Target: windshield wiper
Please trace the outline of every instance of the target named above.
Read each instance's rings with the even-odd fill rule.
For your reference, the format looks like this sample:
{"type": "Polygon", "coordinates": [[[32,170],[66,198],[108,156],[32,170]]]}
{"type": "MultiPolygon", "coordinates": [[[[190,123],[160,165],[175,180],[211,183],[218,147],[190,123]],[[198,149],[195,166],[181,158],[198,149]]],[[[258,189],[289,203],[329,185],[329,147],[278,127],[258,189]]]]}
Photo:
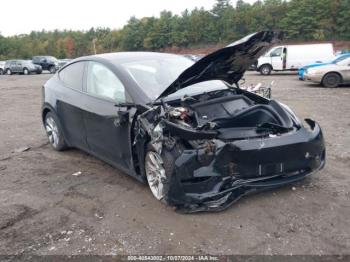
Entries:
{"type": "Polygon", "coordinates": [[[267,130],[270,130],[274,132],[272,133],[285,133],[290,131],[294,129],[282,126],[277,124],[267,122],[262,124],[261,124],[257,126],[257,132],[263,132],[267,130]]]}

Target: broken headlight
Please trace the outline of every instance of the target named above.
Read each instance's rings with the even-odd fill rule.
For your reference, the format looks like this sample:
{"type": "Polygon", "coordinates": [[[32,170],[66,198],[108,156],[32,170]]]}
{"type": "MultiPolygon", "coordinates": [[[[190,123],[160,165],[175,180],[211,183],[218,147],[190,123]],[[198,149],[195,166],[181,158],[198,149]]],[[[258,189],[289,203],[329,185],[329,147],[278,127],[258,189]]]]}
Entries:
{"type": "Polygon", "coordinates": [[[152,141],[160,141],[163,137],[163,125],[162,127],[161,123],[158,123],[152,131],[151,134],[152,141]]]}
{"type": "Polygon", "coordinates": [[[280,102],[279,103],[290,115],[294,121],[297,125],[301,126],[301,122],[294,112],[286,105],[280,102]]]}

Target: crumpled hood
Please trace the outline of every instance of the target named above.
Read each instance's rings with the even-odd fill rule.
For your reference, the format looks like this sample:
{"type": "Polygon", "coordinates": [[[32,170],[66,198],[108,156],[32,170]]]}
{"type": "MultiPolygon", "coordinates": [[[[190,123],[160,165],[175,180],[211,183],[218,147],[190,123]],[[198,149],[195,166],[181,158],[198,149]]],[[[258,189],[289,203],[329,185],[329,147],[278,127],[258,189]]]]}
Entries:
{"type": "Polygon", "coordinates": [[[167,88],[163,92],[158,98],[159,99],[186,87],[200,82],[212,80],[222,80],[232,85],[240,80],[247,69],[252,64],[272,46],[280,41],[283,35],[281,32],[271,31],[262,31],[247,36],[235,42],[204,57],[180,74],[178,78],[167,88]]]}

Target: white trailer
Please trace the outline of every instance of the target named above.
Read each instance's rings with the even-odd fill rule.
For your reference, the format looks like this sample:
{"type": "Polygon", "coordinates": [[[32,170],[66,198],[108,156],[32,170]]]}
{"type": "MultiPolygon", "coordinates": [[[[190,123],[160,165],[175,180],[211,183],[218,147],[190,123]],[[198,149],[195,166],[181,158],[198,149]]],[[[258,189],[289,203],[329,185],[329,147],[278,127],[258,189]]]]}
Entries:
{"type": "Polygon", "coordinates": [[[298,70],[299,68],[312,63],[321,63],[330,61],[334,59],[335,55],[332,43],[327,43],[323,44],[294,45],[276,46],[270,50],[263,56],[258,59],[257,69],[260,73],[264,75],[269,75],[273,71],[281,71],[298,70]]]}

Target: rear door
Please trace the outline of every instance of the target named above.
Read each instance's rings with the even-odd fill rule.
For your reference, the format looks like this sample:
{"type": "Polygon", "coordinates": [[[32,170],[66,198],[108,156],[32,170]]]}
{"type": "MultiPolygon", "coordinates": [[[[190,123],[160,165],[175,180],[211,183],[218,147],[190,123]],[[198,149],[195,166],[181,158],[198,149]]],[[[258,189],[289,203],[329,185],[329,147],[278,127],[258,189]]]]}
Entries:
{"type": "Polygon", "coordinates": [[[86,63],[87,62],[81,61],[69,65],[58,73],[58,77],[60,82],[60,87],[56,88],[57,92],[57,98],[56,107],[58,116],[61,122],[65,137],[70,145],[86,150],[88,149],[86,138],[86,133],[83,118],[83,111],[85,95],[83,92],[83,82],[86,63]]]}
{"type": "Polygon", "coordinates": [[[13,64],[12,68],[14,68],[10,70],[13,72],[17,72],[15,73],[21,72],[20,69],[22,65],[21,61],[15,61],[13,64]]]}
{"type": "Polygon", "coordinates": [[[87,68],[86,87],[87,97],[86,95],[84,117],[87,135],[87,141],[91,151],[103,159],[116,165],[126,171],[131,169],[131,145],[130,130],[131,126],[129,123],[128,108],[115,106],[119,103],[123,103],[127,101],[127,96],[125,87],[114,72],[108,67],[101,63],[90,61],[87,68]],[[126,116],[125,119],[120,116],[126,116]]]}

